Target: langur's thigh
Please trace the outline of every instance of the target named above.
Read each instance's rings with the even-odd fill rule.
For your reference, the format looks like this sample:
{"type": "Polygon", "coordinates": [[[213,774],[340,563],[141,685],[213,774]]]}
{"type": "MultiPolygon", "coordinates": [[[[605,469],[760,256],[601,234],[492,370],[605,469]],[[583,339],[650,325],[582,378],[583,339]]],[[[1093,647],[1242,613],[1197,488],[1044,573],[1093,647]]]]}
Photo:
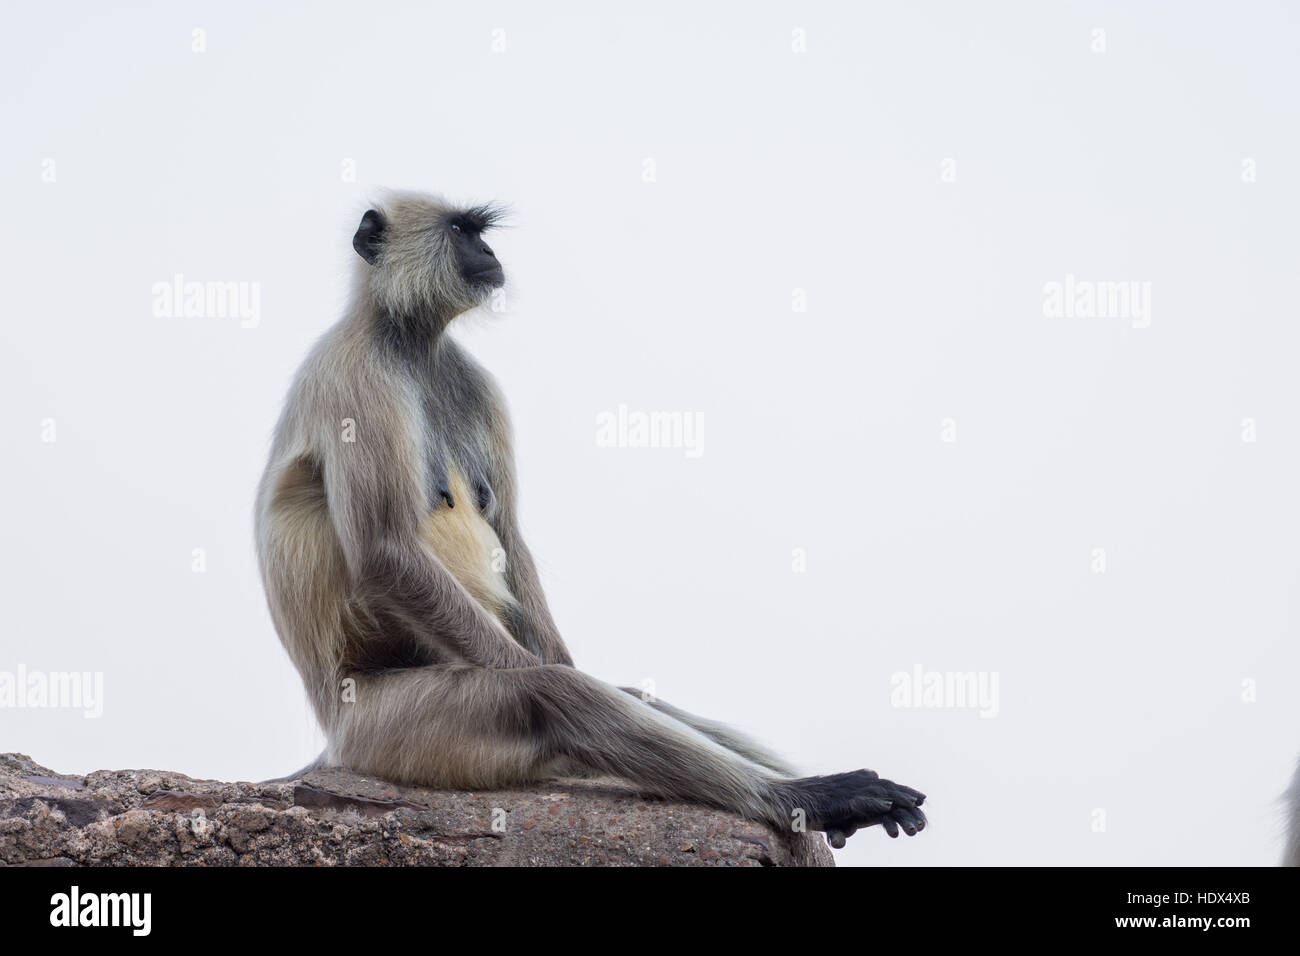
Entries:
{"type": "Polygon", "coordinates": [[[508,670],[493,670],[461,665],[439,665],[357,677],[356,701],[342,704],[331,736],[332,756],[342,766],[398,782],[444,787],[497,788],[534,780],[543,775],[547,754],[536,727],[527,687],[508,670]]]}

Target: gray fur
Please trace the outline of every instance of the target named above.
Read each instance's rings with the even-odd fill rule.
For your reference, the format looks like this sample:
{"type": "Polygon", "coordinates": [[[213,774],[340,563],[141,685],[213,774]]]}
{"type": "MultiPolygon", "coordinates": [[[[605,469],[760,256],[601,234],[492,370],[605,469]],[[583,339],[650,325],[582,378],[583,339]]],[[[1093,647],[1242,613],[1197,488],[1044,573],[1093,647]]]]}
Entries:
{"type": "Polygon", "coordinates": [[[1300,765],[1298,765],[1290,785],[1284,796],[1286,819],[1286,827],[1282,866],[1300,867],[1300,765]]]}
{"type": "Polygon", "coordinates": [[[328,742],[322,761],[403,783],[478,789],[518,785],[575,767],[622,777],[660,796],[713,805],[782,827],[803,816],[809,828],[832,830],[840,839],[858,827],[880,822],[893,835],[923,828],[922,795],[865,771],[797,780],[784,762],[729,728],[655,701],[651,705],[576,670],[547,606],[530,553],[519,532],[511,432],[504,402],[491,377],[444,332],[454,317],[485,302],[488,291],[463,277],[446,225],[459,211],[436,197],[396,193],[376,208],[387,226],[372,264],[358,257],[352,299],[345,315],[313,348],[290,389],[258,494],[256,520],[260,566],[276,630],[301,675],[328,742]],[[500,574],[487,563],[498,546],[506,559],[500,574]]]}

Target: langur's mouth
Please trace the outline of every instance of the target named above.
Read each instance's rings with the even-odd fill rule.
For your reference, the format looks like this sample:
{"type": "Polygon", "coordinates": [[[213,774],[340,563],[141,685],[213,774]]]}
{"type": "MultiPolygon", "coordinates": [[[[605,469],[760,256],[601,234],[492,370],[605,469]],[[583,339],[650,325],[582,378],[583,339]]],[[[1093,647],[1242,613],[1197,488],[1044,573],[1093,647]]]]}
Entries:
{"type": "Polygon", "coordinates": [[[475,286],[498,287],[504,284],[504,272],[502,268],[498,267],[493,267],[475,272],[468,276],[469,281],[475,286]]]}

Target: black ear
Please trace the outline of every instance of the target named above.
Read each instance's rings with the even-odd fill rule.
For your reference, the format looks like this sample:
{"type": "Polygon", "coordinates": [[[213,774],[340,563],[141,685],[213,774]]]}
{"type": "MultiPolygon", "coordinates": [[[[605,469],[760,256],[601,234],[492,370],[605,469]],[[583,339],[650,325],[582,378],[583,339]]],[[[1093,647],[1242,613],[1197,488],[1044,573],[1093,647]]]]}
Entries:
{"type": "Polygon", "coordinates": [[[386,223],[380,213],[374,209],[370,209],[365,213],[353,238],[353,246],[357,253],[373,266],[378,260],[380,247],[386,228],[386,223]]]}

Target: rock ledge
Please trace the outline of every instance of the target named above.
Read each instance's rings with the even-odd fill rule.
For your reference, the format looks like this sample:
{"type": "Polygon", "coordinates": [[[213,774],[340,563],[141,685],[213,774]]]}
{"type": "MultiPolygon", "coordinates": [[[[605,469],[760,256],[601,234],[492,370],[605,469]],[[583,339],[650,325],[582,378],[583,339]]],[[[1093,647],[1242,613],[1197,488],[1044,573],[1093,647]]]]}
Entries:
{"type": "Polygon", "coordinates": [[[316,770],[287,783],[219,782],[154,770],[95,771],[83,777],[56,773],[19,754],[0,754],[0,865],[77,866],[389,865],[394,866],[834,866],[831,854],[820,834],[784,834],[709,808],[651,800],[615,780],[556,780],[529,789],[471,792],[404,787],[340,770],[316,770]]]}

